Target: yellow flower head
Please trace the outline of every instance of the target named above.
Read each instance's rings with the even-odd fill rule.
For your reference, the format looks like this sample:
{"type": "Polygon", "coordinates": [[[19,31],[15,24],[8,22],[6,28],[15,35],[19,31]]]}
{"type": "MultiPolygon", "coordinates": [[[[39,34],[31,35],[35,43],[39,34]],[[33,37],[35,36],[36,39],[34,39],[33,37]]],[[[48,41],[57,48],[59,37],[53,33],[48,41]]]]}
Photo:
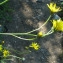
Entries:
{"type": "Polygon", "coordinates": [[[47,4],[48,8],[52,11],[51,12],[55,13],[53,12],[57,12],[61,11],[60,7],[58,7],[57,8],[56,3],[49,3],[51,4],[47,4]]]}
{"type": "Polygon", "coordinates": [[[59,20],[53,20],[52,24],[53,22],[53,27],[56,29],[54,30],[63,31],[63,22],[60,18],[59,20]]]}
{"type": "Polygon", "coordinates": [[[0,45],[0,51],[4,50],[3,49],[2,45],[0,45]]]}
{"type": "Polygon", "coordinates": [[[38,50],[40,47],[37,43],[33,42],[32,43],[29,47],[34,48],[36,50],[38,50]]]}
{"type": "Polygon", "coordinates": [[[7,50],[3,50],[3,57],[5,58],[9,55],[9,51],[7,50]]]}
{"type": "Polygon", "coordinates": [[[42,37],[43,33],[41,32],[40,31],[37,35],[38,37],[42,37]]]}

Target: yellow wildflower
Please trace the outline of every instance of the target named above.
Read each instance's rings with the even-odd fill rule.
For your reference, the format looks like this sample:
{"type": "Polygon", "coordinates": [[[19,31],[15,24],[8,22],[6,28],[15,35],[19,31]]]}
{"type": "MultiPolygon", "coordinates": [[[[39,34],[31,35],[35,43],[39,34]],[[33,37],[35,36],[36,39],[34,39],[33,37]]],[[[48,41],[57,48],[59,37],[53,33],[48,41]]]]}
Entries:
{"type": "Polygon", "coordinates": [[[0,51],[4,50],[3,49],[2,45],[0,45],[0,51]]]}
{"type": "Polygon", "coordinates": [[[51,3],[46,5],[48,6],[48,7],[51,11],[51,12],[55,13],[53,12],[57,12],[61,11],[60,7],[57,6],[56,3],[51,3]]]}
{"type": "Polygon", "coordinates": [[[8,56],[9,55],[9,51],[7,50],[3,50],[3,56],[4,58],[8,56]]]}
{"type": "Polygon", "coordinates": [[[29,47],[34,48],[36,50],[38,50],[40,47],[37,43],[33,42],[32,43],[29,47]]]}
{"type": "Polygon", "coordinates": [[[56,29],[54,30],[63,31],[63,22],[60,18],[59,20],[53,20],[53,27],[56,29]]]}
{"type": "Polygon", "coordinates": [[[38,37],[42,37],[43,33],[41,32],[40,31],[37,35],[38,37]]]}

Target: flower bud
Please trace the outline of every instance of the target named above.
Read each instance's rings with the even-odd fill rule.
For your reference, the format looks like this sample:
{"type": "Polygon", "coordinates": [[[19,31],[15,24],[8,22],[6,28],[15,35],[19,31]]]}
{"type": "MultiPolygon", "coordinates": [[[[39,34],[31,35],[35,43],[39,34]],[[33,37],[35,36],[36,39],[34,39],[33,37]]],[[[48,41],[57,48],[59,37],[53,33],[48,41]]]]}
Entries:
{"type": "Polygon", "coordinates": [[[43,33],[41,32],[40,31],[37,35],[38,37],[42,37],[43,33]]]}

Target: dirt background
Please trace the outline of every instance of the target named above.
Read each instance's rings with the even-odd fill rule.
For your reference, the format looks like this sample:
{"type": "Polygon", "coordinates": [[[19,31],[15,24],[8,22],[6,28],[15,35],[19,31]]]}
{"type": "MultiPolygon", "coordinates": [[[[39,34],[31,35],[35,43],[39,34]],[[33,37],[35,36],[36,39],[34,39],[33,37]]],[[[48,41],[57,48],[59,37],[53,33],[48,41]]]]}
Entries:
{"type": "MultiPolygon", "coordinates": [[[[13,61],[9,61],[9,63],[63,63],[63,59],[62,55],[63,56],[62,52],[63,48],[62,49],[63,43],[62,45],[63,39],[63,33],[61,32],[56,32],[52,34],[43,38],[38,39],[34,41],[27,41],[21,40],[17,38],[10,36],[2,36],[4,37],[5,45],[9,48],[10,48],[20,51],[22,54],[22,52],[26,52],[26,49],[24,47],[29,45],[31,42],[35,42],[39,43],[41,47],[40,48],[38,51],[32,51],[31,53],[23,54],[19,55],[21,54],[16,54],[16,53],[12,51],[11,50],[12,54],[16,55],[20,57],[24,57],[25,59],[24,61],[16,59],[17,58],[13,58],[13,61]]],[[[40,2],[36,2],[37,0],[10,0],[10,6],[13,10],[12,15],[12,21],[10,23],[6,23],[6,26],[8,30],[7,32],[16,32],[14,33],[23,32],[27,32],[39,27],[44,23],[50,14],[49,10],[46,4],[50,2],[52,2],[52,0],[38,0],[40,2]]],[[[48,24],[44,26],[44,27],[39,30],[39,31],[43,31],[41,32],[45,33],[50,30],[51,26],[51,23],[48,23],[48,24]]],[[[38,30],[37,32],[33,32],[36,34],[37,34],[38,30]]],[[[23,37],[25,37],[24,35],[23,37]]]]}

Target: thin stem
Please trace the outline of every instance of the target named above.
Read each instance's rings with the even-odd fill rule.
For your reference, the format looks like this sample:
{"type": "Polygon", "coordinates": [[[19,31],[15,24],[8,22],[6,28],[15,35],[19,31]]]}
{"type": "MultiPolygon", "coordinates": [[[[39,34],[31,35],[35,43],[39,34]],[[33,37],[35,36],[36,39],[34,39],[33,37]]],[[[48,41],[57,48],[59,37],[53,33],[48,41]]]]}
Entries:
{"type": "Polygon", "coordinates": [[[43,35],[43,37],[49,35],[53,33],[54,31],[53,26],[50,31],[43,35]]]}
{"type": "Polygon", "coordinates": [[[26,35],[33,36],[37,37],[37,35],[24,33],[0,33],[2,35],[10,35],[23,40],[33,40],[37,38],[32,38],[30,39],[22,38],[15,35],[26,35]]]}
{"type": "Polygon", "coordinates": [[[50,31],[47,32],[48,35],[50,33],[53,32],[54,28],[53,30],[53,27],[51,27],[50,31]]]}
{"type": "Polygon", "coordinates": [[[29,39],[19,37],[15,35],[12,34],[10,35],[20,39],[25,40],[29,40],[30,41],[31,40],[35,40],[37,38],[33,38],[29,39]]]}
{"type": "Polygon", "coordinates": [[[0,3],[0,5],[1,5],[7,2],[9,0],[4,0],[4,1],[0,3]]]}
{"type": "Polygon", "coordinates": [[[47,34],[45,34],[45,36],[49,35],[53,33],[53,31],[47,34]]]}
{"type": "Polygon", "coordinates": [[[51,17],[51,15],[50,15],[44,24],[40,27],[29,32],[26,33],[31,33],[38,30],[44,26],[46,23],[47,25],[47,23],[51,17]]]}
{"type": "Polygon", "coordinates": [[[14,55],[10,55],[8,56],[14,57],[19,59],[23,59],[14,55]]]}
{"type": "Polygon", "coordinates": [[[33,34],[21,33],[0,33],[2,35],[12,35],[10,34],[17,35],[27,35],[32,36],[36,36],[38,35],[33,34]]]}
{"type": "Polygon", "coordinates": [[[32,52],[28,50],[24,52],[21,52],[12,48],[6,48],[6,47],[4,48],[12,51],[15,52],[15,53],[20,55],[29,53],[32,52]]]}
{"type": "Polygon", "coordinates": [[[11,59],[2,59],[5,60],[13,60],[11,59]]]}

